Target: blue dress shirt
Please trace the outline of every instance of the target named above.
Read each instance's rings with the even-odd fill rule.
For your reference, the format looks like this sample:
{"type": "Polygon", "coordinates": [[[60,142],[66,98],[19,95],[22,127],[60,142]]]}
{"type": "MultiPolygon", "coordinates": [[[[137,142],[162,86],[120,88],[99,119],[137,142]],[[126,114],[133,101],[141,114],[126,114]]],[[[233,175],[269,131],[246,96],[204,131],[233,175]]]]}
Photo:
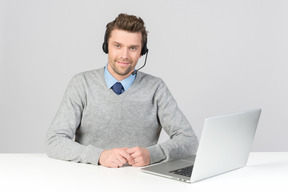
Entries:
{"type": "Polygon", "coordinates": [[[132,74],[123,80],[122,81],[118,81],[118,80],[114,78],[108,70],[106,64],[105,68],[104,73],[105,80],[108,88],[109,90],[116,82],[120,82],[122,85],[124,90],[122,90],[122,93],[126,91],[130,88],[134,81],[136,77],[136,75],[132,75],[132,74]]]}

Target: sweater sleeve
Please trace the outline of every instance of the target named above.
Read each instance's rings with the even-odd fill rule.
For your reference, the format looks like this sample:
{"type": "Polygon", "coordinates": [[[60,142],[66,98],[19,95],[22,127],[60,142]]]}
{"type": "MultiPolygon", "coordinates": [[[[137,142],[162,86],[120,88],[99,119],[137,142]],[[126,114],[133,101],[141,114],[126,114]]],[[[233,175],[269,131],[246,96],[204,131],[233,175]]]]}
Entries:
{"type": "Polygon", "coordinates": [[[82,114],[85,104],[86,106],[85,93],[85,89],[82,76],[79,74],[72,78],[66,90],[63,98],[56,115],[49,128],[47,133],[46,142],[46,151],[48,156],[52,158],[71,161],[77,162],[88,163],[98,165],[98,161],[101,153],[104,150],[95,147],[92,145],[85,146],[78,143],[74,141],[75,133],[81,121],[82,114]]]}
{"type": "Polygon", "coordinates": [[[196,153],[198,146],[198,140],[190,124],[184,115],[179,108],[175,100],[172,95],[163,81],[162,81],[155,94],[155,100],[157,104],[158,108],[158,116],[161,126],[165,131],[169,135],[170,139],[163,143],[152,146],[147,148],[150,153],[151,159],[151,164],[161,161],[169,161],[177,159],[184,157],[190,156],[196,153]]]}

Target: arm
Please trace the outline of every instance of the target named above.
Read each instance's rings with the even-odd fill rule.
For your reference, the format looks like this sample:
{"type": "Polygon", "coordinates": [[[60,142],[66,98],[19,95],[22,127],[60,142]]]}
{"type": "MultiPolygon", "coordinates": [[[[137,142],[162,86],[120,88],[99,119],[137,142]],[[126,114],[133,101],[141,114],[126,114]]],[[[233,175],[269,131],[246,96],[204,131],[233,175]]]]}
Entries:
{"type": "Polygon", "coordinates": [[[170,139],[163,143],[152,146],[147,148],[150,154],[151,158],[151,163],[155,163],[163,160],[168,161],[192,155],[196,153],[198,146],[198,140],[191,126],[186,118],[179,108],[175,100],[168,89],[164,82],[162,82],[157,90],[155,94],[155,103],[157,103],[158,109],[158,115],[159,121],[162,127],[166,132],[169,135],[170,139]]]}
{"type": "Polygon", "coordinates": [[[95,147],[91,145],[85,146],[78,143],[74,141],[75,132],[81,122],[82,112],[86,104],[85,95],[85,89],[83,83],[81,83],[82,79],[81,75],[76,75],[70,82],[68,88],[67,88],[57,113],[54,119],[51,124],[47,133],[47,155],[52,158],[77,162],[89,163],[98,165],[98,160],[100,155],[103,150],[95,147]]]}

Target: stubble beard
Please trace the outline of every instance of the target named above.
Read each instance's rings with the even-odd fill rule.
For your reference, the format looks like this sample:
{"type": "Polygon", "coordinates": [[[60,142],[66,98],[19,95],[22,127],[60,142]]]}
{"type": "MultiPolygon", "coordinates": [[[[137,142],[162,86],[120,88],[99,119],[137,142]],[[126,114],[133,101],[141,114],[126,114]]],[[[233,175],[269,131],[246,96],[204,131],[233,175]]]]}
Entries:
{"type": "Polygon", "coordinates": [[[129,74],[133,69],[132,65],[128,65],[130,66],[124,70],[121,67],[117,66],[116,61],[117,60],[115,60],[112,66],[111,66],[114,72],[118,75],[125,76],[129,74]]]}

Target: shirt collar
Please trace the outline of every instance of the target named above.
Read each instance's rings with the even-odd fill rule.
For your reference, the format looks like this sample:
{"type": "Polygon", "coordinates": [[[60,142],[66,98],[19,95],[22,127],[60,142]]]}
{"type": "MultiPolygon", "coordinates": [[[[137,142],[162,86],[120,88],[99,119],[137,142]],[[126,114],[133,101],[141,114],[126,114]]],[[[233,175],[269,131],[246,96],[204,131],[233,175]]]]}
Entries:
{"type": "Polygon", "coordinates": [[[136,75],[132,75],[132,74],[123,80],[121,81],[119,81],[113,77],[109,71],[108,72],[107,66],[108,64],[105,66],[104,75],[108,89],[110,89],[116,82],[120,82],[122,85],[124,89],[124,91],[128,90],[128,89],[133,83],[136,77],[136,75]]]}

